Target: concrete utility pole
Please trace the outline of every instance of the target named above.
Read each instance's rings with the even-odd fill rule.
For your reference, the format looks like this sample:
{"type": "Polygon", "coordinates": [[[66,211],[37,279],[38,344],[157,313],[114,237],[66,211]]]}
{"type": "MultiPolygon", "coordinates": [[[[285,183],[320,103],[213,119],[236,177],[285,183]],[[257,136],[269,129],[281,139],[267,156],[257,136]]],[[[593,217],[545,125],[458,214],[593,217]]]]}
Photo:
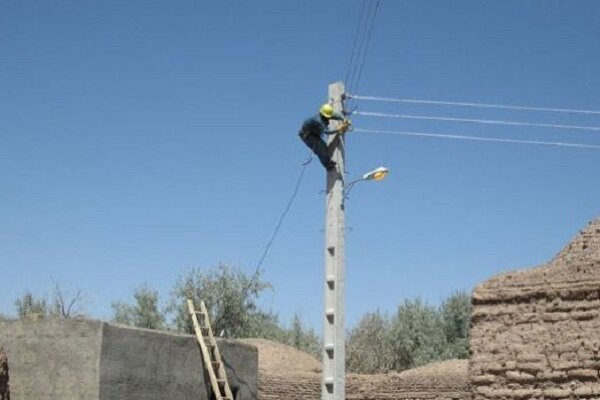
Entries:
{"type": "MultiPolygon", "coordinates": [[[[344,135],[330,135],[328,144],[332,152],[332,159],[337,164],[336,168],[327,172],[327,184],[325,242],[325,271],[324,332],[323,336],[324,344],[321,400],[345,400],[345,343],[344,320],[344,282],[345,278],[344,235],[344,147],[344,135]]],[[[341,114],[343,110],[343,101],[345,88],[343,82],[336,82],[329,85],[329,100],[333,107],[335,112],[341,114]]],[[[339,121],[332,121],[333,129],[338,128],[339,121]]]]}

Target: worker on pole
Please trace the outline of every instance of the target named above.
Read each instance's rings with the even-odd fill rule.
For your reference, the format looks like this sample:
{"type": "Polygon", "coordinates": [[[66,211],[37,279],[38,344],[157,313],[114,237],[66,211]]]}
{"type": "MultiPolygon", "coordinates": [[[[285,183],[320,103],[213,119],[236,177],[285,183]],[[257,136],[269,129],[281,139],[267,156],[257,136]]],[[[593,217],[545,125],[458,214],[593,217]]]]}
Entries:
{"type": "Polygon", "coordinates": [[[300,138],[313,152],[319,159],[321,163],[327,170],[331,170],[336,167],[336,163],[332,160],[330,151],[322,135],[342,134],[346,132],[351,125],[351,121],[340,114],[334,112],[333,106],[329,103],[326,103],[321,106],[318,114],[304,121],[299,133],[300,138]],[[334,120],[342,121],[339,128],[335,130],[329,130],[329,121],[334,120]]]}

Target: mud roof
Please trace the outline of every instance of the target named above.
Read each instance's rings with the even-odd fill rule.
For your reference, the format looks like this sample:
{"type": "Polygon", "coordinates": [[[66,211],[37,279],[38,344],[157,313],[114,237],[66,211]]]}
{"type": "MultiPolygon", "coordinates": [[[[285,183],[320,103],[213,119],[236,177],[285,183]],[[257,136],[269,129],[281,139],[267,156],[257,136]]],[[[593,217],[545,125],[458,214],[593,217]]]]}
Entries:
{"type": "Polygon", "coordinates": [[[473,296],[474,302],[480,302],[493,301],[499,299],[516,298],[534,296],[542,292],[546,293],[555,292],[559,295],[564,296],[566,291],[570,292],[569,296],[577,296],[587,291],[596,290],[600,287],[600,218],[592,221],[548,263],[535,267],[518,271],[500,274],[481,284],[475,288],[473,296]]]}

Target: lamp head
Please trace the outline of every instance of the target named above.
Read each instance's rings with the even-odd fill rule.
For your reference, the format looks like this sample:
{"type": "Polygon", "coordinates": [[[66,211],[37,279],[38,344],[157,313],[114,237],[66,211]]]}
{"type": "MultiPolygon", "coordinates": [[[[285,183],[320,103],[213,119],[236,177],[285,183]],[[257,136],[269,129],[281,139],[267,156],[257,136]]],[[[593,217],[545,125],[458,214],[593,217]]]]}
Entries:
{"type": "Polygon", "coordinates": [[[384,179],[387,175],[389,173],[389,169],[385,167],[380,167],[363,175],[363,180],[371,180],[380,181],[384,179]]]}

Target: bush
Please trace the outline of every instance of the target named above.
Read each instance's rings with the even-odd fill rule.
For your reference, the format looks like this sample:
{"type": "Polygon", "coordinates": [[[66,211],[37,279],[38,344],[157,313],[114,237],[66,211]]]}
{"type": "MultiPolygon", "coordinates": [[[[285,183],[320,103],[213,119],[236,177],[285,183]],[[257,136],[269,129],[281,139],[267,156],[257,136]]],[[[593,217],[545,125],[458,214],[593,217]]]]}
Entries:
{"type": "Polygon", "coordinates": [[[158,291],[150,289],[146,283],[136,289],[134,295],[135,304],[132,305],[121,302],[116,302],[112,304],[114,314],[113,319],[114,322],[121,323],[137,327],[151,329],[166,329],[166,319],[165,312],[159,309],[159,298],[158,291]]]}
{"type": "Polygon", "coordinates": [[[431,362],[454,358],[468,358],[468,342],[470,307],[470,298],[465,292],[457,292],[443,301],[440,307],[436,308],[423,302],[418,298],[407,300],[399,306],[395,315],[391,318],[378,312],[366,314],[349,333],[346,351],[346,363],[349,371],[359,373],[385,373],[391,370],[400,371],[420,366],[431,362]]]}

